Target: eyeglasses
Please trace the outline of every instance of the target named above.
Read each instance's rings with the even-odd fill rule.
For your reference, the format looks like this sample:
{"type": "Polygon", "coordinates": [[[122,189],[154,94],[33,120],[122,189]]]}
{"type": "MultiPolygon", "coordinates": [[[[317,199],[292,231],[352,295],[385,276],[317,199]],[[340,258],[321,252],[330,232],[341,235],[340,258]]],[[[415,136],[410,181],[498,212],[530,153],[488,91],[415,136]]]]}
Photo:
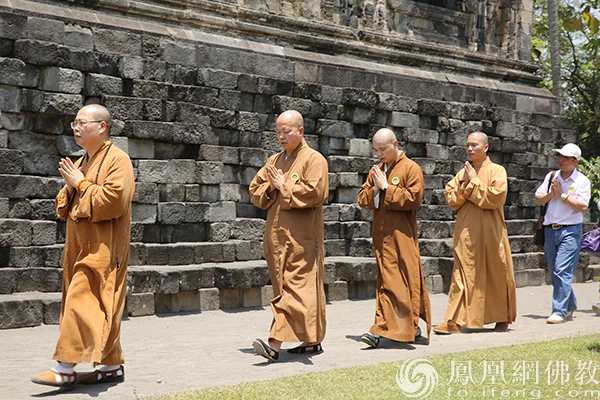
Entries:
{"type": "Polygon", "coordinates": [[[73,129],[76,127],[80,127],[85,126],[91,123],[98,123],[103,122],[102,120],[90,121],[84,121],[76,120],[70,123],[70,127],[73,129]]]}

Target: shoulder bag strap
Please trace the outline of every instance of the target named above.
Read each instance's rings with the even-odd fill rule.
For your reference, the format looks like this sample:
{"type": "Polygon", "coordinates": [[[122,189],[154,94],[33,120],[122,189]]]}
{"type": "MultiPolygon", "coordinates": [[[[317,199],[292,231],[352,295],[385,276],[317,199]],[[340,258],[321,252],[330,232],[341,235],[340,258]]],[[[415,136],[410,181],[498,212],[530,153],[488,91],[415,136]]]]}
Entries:
{"type": "MultiPolygon", "coordinates": [[[[546,202],[542,207],[542,212],[541,210],[540,218],[543,218],[545,215],[547,208],[549,202],[546,202]]],[[[550,171],[549,176],[547,191],[549,194],[552,181],[552,177],[553,171],[550,171]]],[[[600,221],[599,222],[600,224],[600,221]]]]}

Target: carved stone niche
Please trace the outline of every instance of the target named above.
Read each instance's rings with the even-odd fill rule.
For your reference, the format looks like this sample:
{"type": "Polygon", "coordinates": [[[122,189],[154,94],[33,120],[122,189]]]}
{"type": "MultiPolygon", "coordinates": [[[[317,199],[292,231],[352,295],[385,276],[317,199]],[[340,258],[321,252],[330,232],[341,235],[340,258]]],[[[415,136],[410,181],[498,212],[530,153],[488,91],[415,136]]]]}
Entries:
{"type": "Polygon", "coordinates": [[[417,39],[466,48],[473,48],[473,23],[475,14],[471,12],[462,12],[457,9],[461,6],[454,0],[425,0],[421,2],[408,0],[387,0],[389,11],[389,17],[388,24],[390,32],[396,32],[417,39]]]}

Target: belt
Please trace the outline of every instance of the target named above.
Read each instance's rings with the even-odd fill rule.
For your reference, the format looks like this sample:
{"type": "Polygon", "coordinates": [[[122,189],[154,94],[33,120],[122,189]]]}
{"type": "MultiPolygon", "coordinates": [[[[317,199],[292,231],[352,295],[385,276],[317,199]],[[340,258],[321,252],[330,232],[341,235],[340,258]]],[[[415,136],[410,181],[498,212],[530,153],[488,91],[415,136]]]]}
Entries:
{"type": "Polygon", "coordinates": [[[553,229],[553,230],[557,230],[572,226],[579,225],[579,224],[562,225],[560,224],[550,224],[548,225],[544,225],[544,227],[549,227],[553,229]]]}

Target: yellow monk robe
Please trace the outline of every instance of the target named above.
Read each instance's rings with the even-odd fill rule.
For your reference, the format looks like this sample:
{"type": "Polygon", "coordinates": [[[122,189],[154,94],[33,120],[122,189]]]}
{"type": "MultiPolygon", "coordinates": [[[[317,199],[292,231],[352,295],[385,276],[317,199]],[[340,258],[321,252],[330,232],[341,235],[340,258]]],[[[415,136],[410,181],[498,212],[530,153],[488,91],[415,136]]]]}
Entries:
{"type": "Polygon", "coordinates": [[[286,161],[284,151],[269,158],[265,166],[261,168],[250,184],[249,190],[252,203],[259,208],[268,210],[264,241],[264,252],[268,266],[274,294],[271,306],[274,316],[269,338],[280,341],[293,342],[320,343],[324,339],[326,328],[326,302],[323,284],[324,262],[324,223],[322,206],[328,198],[328,163],[321,154],[307,146],[304,139],[286,161]],[[266,166],[272,164],[283,171],[285,181],[280,190],[271,189],[268,181],[266,166]]]}
{"type": "MultiPolygon", "coordinates": [[[[375,210],[372,228],[373,243],[378,270],[377,281],[375,321],[369,332],[397,341],[413,342],[420,318],[427,322],[428,336],[431,329],[431,309],[429,296],[425,286],[418,244],[417,215],[424,193],[424,181],[421,167],[401,152],[386,173],[388,185],[387,191],[379,191],[379,207],[375,208],[372,171],[358,194],[358,202],[361,208],[375,210]]],[[[384,163],[377,166],[383,171],[384,163]]]]}
{"type": "Polygon", "coordinates": [[[63,362],[115,365],[125,363],[120,343],[120,326],[126,295],[127,266],[130,247],[131,202],[134,191],[134,176],[131,162],[127,154],[107,140],[88,163],[87,155],[77,162],[76,166],[81,167],[86,180],[79,184],[78,191],[72,190],[69,197],[66,186],[60,191],[56,199],[56,207],[59,218],[68,220],[63,258],[63,291],[60,324],[60,334],[53,359],[63,362]]]}
{"type": "Polygon", "coordinates": [[[451,320],[465,328],[481,328],[485,324],[497,322],[514,322],[516,318],[516,292],[512,259],[503,209],[507,194],[507,174],[503,167],[493,163],[486,157],[477,175],[464,189],[460,188],[465,176],[464,168],[447,184],[444,193],[448,205],[458,213],[453,237],[454,265],[445,321],[451,320]]]}

